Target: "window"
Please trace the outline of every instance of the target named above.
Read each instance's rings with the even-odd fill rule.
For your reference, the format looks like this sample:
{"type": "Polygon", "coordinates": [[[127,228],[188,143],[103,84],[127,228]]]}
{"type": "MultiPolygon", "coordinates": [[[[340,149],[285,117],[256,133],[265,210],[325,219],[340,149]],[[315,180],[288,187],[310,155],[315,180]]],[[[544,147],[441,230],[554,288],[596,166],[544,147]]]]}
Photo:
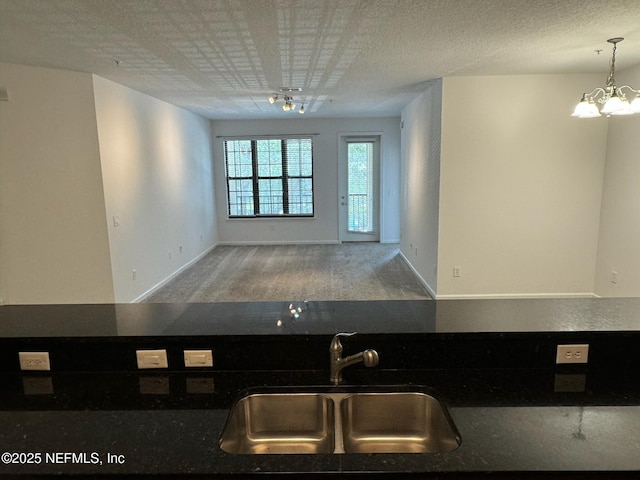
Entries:
{"type": "Polygon", "coordinates": [[[230,217],[287,216],[313,216],[313,155],[312,140],[308,138],[264,139],[228,140],[224,141],[228,199],[228,212],[230,217]]]}

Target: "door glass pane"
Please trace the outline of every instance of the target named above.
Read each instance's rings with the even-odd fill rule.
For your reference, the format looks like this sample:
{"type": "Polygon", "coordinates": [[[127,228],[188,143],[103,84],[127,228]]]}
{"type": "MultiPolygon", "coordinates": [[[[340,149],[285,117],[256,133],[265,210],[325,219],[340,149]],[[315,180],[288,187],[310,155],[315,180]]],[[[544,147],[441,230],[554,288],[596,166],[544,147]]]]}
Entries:
{"type": "Polygon", "coordinates": [[[348,143],[348,166],[348,231],[353,232],[369,233],[374,232],[374,207],[373,203],[374,199],[373,182],[374,171],[373,160],[373,142],[361,142],[357,143],[348,143]]]}

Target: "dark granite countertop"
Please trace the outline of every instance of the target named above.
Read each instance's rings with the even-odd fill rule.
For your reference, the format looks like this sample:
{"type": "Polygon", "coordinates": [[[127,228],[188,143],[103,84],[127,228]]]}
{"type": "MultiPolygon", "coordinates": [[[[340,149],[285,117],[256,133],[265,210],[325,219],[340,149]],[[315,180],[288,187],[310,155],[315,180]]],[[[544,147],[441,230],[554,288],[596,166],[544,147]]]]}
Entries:
{"type": "Polygon", "coordinates": [[[0,476],[75,474],[90,477],[107,474],[222,477],[257,476],[300,478],[316,475],[381,476],[416,478],[515,478],[514,472],[527,472],[526,478],[636,478],[640,473],[640,359],[636,353],[640,332],[636,332],[640,299],[535,300],[375,302],[317,302],[293,304],[305,308],[295,320],[284,303],[0,306],[0,395],[0,452],[14,453],[0,467],[0,476]],[[433,388],[446,404],[463,441],[458,449],[435,454],[242,455],[224,453],[217,444],[233,402],[245,388],[271,386],[301,387],[328,385],[328,341],[336,331],[358,331],[363,334],[345,340],[345,355],[373,347],[380,353],[380,366],[369,370],[357,365],[344,371],[350,385],[412,385],[433,388]],[[574,366],[555,365],[555,346],[561,342],[590,343],[589,364],[574,366]],[[47,349],[52,355],[50,372],[20,372],[17,367],[17,349],[47,349]],[[136,371],[135,349],[162,347],[168,349],[169,370],[136,371]],[[180,365],[182,349],[206,346],[214,349],[215,367],[189,370],[180,365]]]}
{"type": "Polygon", "coordinates": [[[462,445],[452,452],[429,454],[256,455],[236,455],[223,452],[217,444],[236,394],[248,386],[298,385],[304,390],[317,390],[305,385],[321,385],[327,389],[327,371],[178,373],[118,374],[101,375],[71,374],[48,377],[50,391],[31,376],[5,375],[0,418],[0,452],[41,453],[41,464],[0,464],[0,474],[143,474],[204,475],[278,473],[422,472],[433,474],[475,472],[640,472],[640,394],[636,377],[589,374],[584,392],[561,392],[554,387],[555,372],[543,370],[491,371],[479,370],[445,371],[367,371],[361,369],[351,372],[353,383],[383,385],[398,382],[410,390],[412,385],[428,385],[443,399],[462,438],[462,445]],[[626,382],[636,386],[625,391],[626,382]]]}
{"type": "Polygon", "coordinates": [[[358,331],[362,333],[435,333],[629,331],[640,330],[640,298],[574,298],[568,299],[441,300],[392,301],[270,302],[169,304],[12,305],[0,306],[0,338],[37,337],[94,337],[246,335],[331,334],[340,331],[358,331]],[[298,319],[293,319],[289,311],[289,304],[303,309],[298,319]]]}

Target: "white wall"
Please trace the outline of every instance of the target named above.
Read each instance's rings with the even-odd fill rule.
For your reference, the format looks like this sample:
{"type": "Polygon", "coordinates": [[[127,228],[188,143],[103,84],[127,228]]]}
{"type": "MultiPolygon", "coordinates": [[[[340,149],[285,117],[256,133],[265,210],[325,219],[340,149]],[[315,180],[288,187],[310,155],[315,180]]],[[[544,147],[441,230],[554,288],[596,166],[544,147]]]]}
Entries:
{"type": "Polygon", "coordinates": [[[0,296],[6,304],[66,303],[94,303],[114,301],[105,217],[105,211],[91,75],[73,72],[0,63],[0,85],[7,89],[10,100],[0,104],[0,296]]]}
{"type": "MultiPolygon", "coordinates": [[[[609,124],[605,177],[600,226],[600,237],[595,284],[596,294],[603,296],[637,296],[640,292],[640,115],[629,117],[616,117],[593,119],[609,124]],[[615,284],[611,282],[611,271],[617,272],[617,279],[615,284]]],[[[630,85],[637,88],[640,83],[640,65],[632,69],[619,72],[616,76],[617,85],[630,85]]]]}
{"type": "Polygon", "coordinates": [[[402,128],[401,155],[402,162],[401,179],[402,190],[401,217],[402,233],[401,252],[420,277],[433,296],[437,290],[438,234],[439,212],[441,127],[442,99],[442,81],[438,80],[426,91],[404,108],[402,112],[403,130],[402,128]]]}
{"type": "Polygon", "coordinates": [[[443,96],[440,200],[438,298],[466,296],[588,295],[593,292],[606,142],[607,123],[573,118],[570,114],[581,93],[602,82],[601,75],[528,75],[516,76],[455,77],[444,79],[443,96]],[[461,266],[461,277],[453,278],[453,266],[461,266]]]}
{"type": "Polygon", "coordinates": [[[101,220],[107,224],[116,302],[130,302],[144,295],[152,288],[163,282],[208,251],[216,242],[216,213],[214,209],[210,124],[208,120],[180,108],[99,77],[94,76],[95,103],[104,188],[106,211],[101,220]],[[119,218],[119,226],[114,225],[114,216],[119,218]]]}
{"type": "Polygon", "coordinates": [[[214,137],[214,158],[216,202],[219,242],[236,244],[245,243],[332,243],[338,241],[338,149],[339,135],[343,133],[381,133],[381,175],[382,179],[381,226],[381,242],[397,242],[399,238],[399,161],[400,139],[399,117],[371,118],[314,119],[310,113],[303,118],[296,114],[291,120],[212,121],[212,126],[214,137]],[[315,213],[314,218],[248,219],[228,219],[225,174],[223,139],[217,137],[251,135],[307,134],[318,133],[313,137],[314,159],[314,189],[315,213]]]}

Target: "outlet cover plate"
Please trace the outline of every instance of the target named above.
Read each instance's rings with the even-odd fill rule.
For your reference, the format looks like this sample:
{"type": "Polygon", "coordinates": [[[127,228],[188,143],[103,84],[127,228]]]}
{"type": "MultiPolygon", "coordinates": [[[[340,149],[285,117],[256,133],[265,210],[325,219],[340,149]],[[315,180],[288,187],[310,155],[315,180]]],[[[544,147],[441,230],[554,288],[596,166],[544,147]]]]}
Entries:
{"type": "Polygon", "coordinates": [[[213,357],[212,350],[184,350],[184,359],[185,367],[213,367],[213,357]]]}
{"type": "Polygon", "coordinates": [[[557,347],[556,364],[584,364],[588,363],[589,345],[587,344],[573,344],[569,345],[558,345],[557,347]]]}
{"type": "Polygon", "coordinates": [[[42,371],[49,371],[51,370],[49,354],[48,352],[19,352],[19,361],[21,370],[42,371]]]}
{"type": "Polygon", "coordinates": [[[156,350],[136,350],[137,364],[138,368],[141,369],[168,368],[167,354],[166,350],[162,349],[156,350]]]}

